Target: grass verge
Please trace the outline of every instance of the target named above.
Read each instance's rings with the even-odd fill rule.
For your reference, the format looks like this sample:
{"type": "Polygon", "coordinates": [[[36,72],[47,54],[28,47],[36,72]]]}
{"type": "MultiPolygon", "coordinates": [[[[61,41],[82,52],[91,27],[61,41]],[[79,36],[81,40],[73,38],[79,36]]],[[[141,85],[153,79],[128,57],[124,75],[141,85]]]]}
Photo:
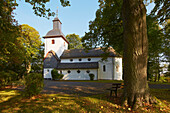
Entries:
{"type": "Polygon", "coordinates": [[[124,107],[120,106],[120,92],[119,94],[119,98],[111,98],[108,96],[109,94],[94,95],[89,97],[81,97],[77,95],[55,94],[43,94],[30,98],[30,99],[22,97],[22,95],[18,92],[14,90],[11,90],[7,89],[9,90],[0,91],[0,112],[9,113],[15,113],[19,112],[28,113],[26,112],[33,113],[31,112],[39,113],[43,113],[41,112],[48,113],[54,113],[52,112],[59,113],[86,113],[90,113],[88,112],[95,113],[108,113],[117,112],[121,113],[128,112],[139,112],[137,113],[146,112],[154,112],[152,113],[159,112],[167,112],[170,110],[169,107],[169,90],[160,89],[160,90],[155,89],[151,89],[151,93],[159,99],[161,100],[161,102],[165,103],[164,106],[148,106],[141,108],[136,111],[131,111],[131,109],[127,107],[124,107]]]}

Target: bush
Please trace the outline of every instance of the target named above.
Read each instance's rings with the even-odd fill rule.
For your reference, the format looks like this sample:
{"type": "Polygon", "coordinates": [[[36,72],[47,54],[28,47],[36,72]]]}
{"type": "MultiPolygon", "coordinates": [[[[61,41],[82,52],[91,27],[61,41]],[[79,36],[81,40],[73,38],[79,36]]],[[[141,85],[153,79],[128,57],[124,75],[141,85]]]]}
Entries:
{"type": "Polygon", "coordinates": [[[25,96],[26,96],[30,97],[36,95],[38,95],[41,91],[42,90],[44,85],[43,80],[43,78],[41,74],[35,73],[31,73],[25,76],[25,87],[24,92],[25,90],[24,95],[25,96]]]}
{"type": "Polygon", "coordinates": [[[52,78],[54,80],[58,80],[62,79],[64,75],[63,74],[59,74],[57,70],[55,69],[54,68],[51,72],[52,78]]]}
{"type": "Polygon", "coordinates": [[[94,80],[94,77],[95,75],[91,73],[90,75],[89,73],[90,80],[94,80]]]}
{"type": "Polygon", "coordinates": [[[18,74],[14,72],[9,70],[8,72],[2,71],[0,73],[0,88],[2,88],[6,86],[7,85],[11,85],[12,87],[12,82],[16,80],[18,75],[18,74]]]}

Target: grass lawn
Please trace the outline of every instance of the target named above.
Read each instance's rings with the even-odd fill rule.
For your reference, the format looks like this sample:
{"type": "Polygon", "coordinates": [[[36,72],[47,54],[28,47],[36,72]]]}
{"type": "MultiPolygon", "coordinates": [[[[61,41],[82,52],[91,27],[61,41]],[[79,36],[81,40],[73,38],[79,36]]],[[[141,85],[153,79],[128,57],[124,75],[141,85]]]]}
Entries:
{"type": "MultiPolygon", "coordinates": [[[[9,113],[13,113],[17,112],[28,113],[32,112],[37,113],[44,113],[42,112],[49,113],[77,113],[109,113],[116,112],[120,113],[128,112],[132,112],[129,107],[124,107],[120,106],[120,98],[109,98],[108,94],[96,95],[88,97],[81,97],[77,95],[53,94],[43,94],[30,98],[30,99],[22,97],[18,91],[12,90],[7,89],[9,90],[0,91],[0,112],[9,113]]],[[[169,106],[170,108],[170,96],[169,94],[170,90],[162,89],[158,90],[151,90],[151,93],[164,102],[159,106],[147,106],[143,108],[141,108],[134,112],[142,113],[140,112],[154,112],[152,113],[159,112],[166,112],[170,111],[169,106]]]]}

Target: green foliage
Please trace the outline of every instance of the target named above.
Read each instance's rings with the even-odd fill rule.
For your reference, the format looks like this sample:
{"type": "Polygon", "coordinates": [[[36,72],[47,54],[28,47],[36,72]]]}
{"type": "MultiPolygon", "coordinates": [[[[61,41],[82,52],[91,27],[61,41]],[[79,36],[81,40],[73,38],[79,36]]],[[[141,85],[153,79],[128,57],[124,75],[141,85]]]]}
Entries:
{"type": "Polygon", "coordinates": [[[156,18],[159,19],[159,22],[162,23],[169,19],[170,11],[169,12],[170,7],[169,0],[154,0],[155,7],[152,9],[151,13],[152,15],[156,15],[156,18]]]}
{"type": "Polygon", "coordinates": [[[24,95],[30,97],[36,95],[38,95],[41,91],[42,90],[44,85],[43,80],[42,74],[35,73],[31,73],[25,76],[25,84],[24,95]]]}
{"type": "Polygon", "coordinates": [[[89,32],[84,34],[86,35],[82,38],[83,46],[88,49],[89,48],[95,48],[96,46],[107,47],[111,46],[118,52],[122,55],[123,53],[123,23],[121,15],[121,12],[122,0],[100,0],[99,3],[100,3],[99,8],[96,12],[96,17],[94,21],[90,21],[89,24],[89,32]]]}
{"type": "Polygon", "coordinates": [[[62,79],[64,75],[63,74],[59,74],[57,70],[55,69],[54,68],[51,72],[52,78],[54,80],[58,80],[62,79]]]}
{"type": "Polygon", "coordinates": [[[18,77],[17,73],[16,73],[12,71],[4,72],[6,71],[0,71],[0,88],[5,87],[5,85],[9,85],[10,84],[11,85],[13,81],[16,81],[17,79],[17,75],[18,77]]]}
{"type": "Polygon", "coordinates": [[[69,43],[68,48],[71,49],[82,49],[83,47],[81,41],[81,37],[80,39],[79,35],[73,34],[69,34],[66,36],[66,40],[67,39],[69,43]]]}
{"type": "Polygon", "coordinates": [[[90,80],[94,80],[94,77],[95,75],[91,73],[89,74],[90,80]]]}

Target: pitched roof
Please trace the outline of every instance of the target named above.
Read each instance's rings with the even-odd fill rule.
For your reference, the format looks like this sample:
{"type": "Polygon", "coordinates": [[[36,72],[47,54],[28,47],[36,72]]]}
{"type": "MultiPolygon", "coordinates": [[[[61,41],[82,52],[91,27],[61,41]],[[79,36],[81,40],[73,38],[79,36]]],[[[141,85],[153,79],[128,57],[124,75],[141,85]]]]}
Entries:
{"type": "Polygon", "coordinates": [[[98,62],[90,62],[86,63],[59,63],[57,67],[57,69],[96,69],[100,66],[98,66],[98,62]]]}
{"type": "MultiPolygon", "coordinates": [[[[101,49],[103,48],[97,48],[90,50],[86,51],[85,49],[75,49],[65,50],[61,56],[60,58],[62,59],[69,58],[73,58],[88,57],[101,57],[105,54],[107,54],[101,49]]],[[[116,53],[114,49],[111,47],[109,47],[107,51],[109,55],[109,57],[120,57],[120,55],[116,53]]]]}
{"type": "Polygon", "coordinates": [[[46,55],[43,60],[45,60],[45,59],[50,57],[51,55],[52,54],[57,60],[60,60],[56,53],[52,50],[50,50],[46,55]],[[50,53],[51,53],[51,54],[50,54],[50,53]]]}
{"type": "Polygon", "coordinates": [[[43,64],[44,68],[56,68],[58,63],[59,63],[60,59],[58,57],[56,53],[55,55],[55,52],[51,50],[52,51],[49,51],[43,61],[44,61],[44,66],[43,64]]]}

